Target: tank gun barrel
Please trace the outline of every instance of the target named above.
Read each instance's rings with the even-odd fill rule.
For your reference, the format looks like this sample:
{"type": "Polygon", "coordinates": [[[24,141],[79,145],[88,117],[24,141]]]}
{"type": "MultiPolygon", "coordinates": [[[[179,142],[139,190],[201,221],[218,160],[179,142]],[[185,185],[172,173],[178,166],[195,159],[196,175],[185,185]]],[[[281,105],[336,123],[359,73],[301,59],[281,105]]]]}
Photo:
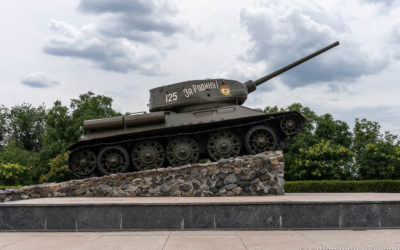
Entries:
{"type": "Polygon", "coordinates": [[[249,93],[255,90],[257,86],[262,84],[267,81],[291,69],[315,57],[339,45],[338,41],[335,42],[319,50],[292,63],[273,72],[265,76],[254,81],[250,81],[245,83],[248,89],[248,93],[249,93]]]}

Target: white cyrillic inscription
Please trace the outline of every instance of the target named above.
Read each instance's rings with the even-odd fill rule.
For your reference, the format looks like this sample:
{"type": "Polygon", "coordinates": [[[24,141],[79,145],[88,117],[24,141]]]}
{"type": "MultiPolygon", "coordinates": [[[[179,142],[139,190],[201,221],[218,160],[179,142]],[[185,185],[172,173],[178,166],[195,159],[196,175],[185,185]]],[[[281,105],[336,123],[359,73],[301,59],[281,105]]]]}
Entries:
{"type": "Polygon", "coordinates": [[[195,94],[198,92],[200,92],[211,89],[218,89],[219,87],[217,81],[211,81],[213,82],[209,82],[198,84],[194,84],[190,87],[183,89],[184,96],[187,98],[188,98],[194,94],[195,94]]]}

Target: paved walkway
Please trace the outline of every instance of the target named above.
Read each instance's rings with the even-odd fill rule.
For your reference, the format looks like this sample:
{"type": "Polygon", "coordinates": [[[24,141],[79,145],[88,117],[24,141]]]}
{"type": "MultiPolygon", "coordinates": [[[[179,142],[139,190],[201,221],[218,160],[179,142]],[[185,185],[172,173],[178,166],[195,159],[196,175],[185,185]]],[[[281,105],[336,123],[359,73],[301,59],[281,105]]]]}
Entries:
{"type": "Polygon", "coordinates": [[[109,232],[67,233],[0,233],[0,249],[18,249],[37,250],[74,249],[188,249],[291,249],[317,250],[321,249],[363,249],[367,250],[390,249],[400,249],[400,229],[394,230],[370,230],[364,231],[342,230],[296,231],[181,231],[133,232],[109,232]]]}
{"type": "Polygon", "coordinates": [[[1,203],[0,204],[27,204],[31,205],[58,204],[131,204],[185,204],[228,203],[244,203],[275,202],[281,203],[282,202],[347,202],[351,201],[355,202],[372,201],[400,201],[400,193],[290,193],[283,195],[259,196],[244,196],[222,197],[70,197],[46,198],[26,200],[13,201],[1,203]]]}

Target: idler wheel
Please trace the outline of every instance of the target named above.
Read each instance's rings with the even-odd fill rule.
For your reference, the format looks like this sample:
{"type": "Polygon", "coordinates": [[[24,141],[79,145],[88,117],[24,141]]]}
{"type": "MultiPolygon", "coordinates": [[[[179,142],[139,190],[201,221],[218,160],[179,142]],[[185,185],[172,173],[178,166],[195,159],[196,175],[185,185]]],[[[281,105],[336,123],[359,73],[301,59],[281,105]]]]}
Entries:
{"type": "Polygon", "coordinates": [[[273,130],[270,128],[266,126],[257,126],[255,127],[254,127],[248,131],[245,137],[245,146],[248,153],[253,154],[257,154],[266,151],[274,150],[277,144],[276,136],[273,130]]]}
{"type": "Polygon", "coordinates": [[[99,154],[97,158],[97,165],[98,169],[101,174],[106,175],[126,172],[128,170],[129,164],[129,156],[127,152],[123,147],[119,146],[110,146],[112,147],[107,147],[102,149],[99,154]]]}
{"type": "Polygon", "coordinates": [[[160,142],[155,140],[146,140],[137,143],[133,148],[131,154],[132,162],[136,169],[141,170],[151,169],[155,168],[159,168],[163,166],[165,159],[165,155],[164,148],[160,142]]]}
{"type": "Polygon", "coordinates": [[[168,143],[166,153],[168,161],[174,167],[183,165],[188,164],[192,164],[197,162],[199,158],[199,146],[197,141],[193,137],[187,136],[182,136],[175,138],[171,139],[168,143]]]}
{"type": "Polygon", "coordinates": [[[301,118],[298,115],[292,114],[282,118],[280,122],[280,126],[283,132],[287,135],[293,135],[297,133],[301,128],[302,126],[302,122],[301,118]]]}
{"type": "Polygon", "coordinates": [[[223,131],[218,131],[211,134],[210,135],[207,142],[207,149],[208,153],[212,159],[216,161],[222,158],[227,158],[239,156],[241,147],[241,142],[239,136],[235,132],[228,130],[221,130],[223,131]]]}
{"type": "Polygon", "coordinates": [[[69,157],[69,164],[68,164],[71,171],[74,175],[80,178],[86,177],[91,175],[94,171],[96,167],[96,156],[91,150],[85,149],[81,149],[71,153],[69,157]]]}

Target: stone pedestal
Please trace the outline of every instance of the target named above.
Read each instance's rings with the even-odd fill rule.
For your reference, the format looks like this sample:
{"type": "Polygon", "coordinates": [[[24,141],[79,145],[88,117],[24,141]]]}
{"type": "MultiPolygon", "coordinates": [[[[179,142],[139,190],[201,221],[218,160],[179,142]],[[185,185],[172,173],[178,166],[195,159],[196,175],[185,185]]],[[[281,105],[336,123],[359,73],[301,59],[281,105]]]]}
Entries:
{"type": "Polygon", "coordinates": [[[220,196],[263,195],[284,195],[284,166],[283,155],[281,151],[272,151],[255,155],[251,155],[228,159],[223,159],[216,163],[195,164],[172,168],[164,168],[99,177],[71,181],[60,183],[54,183],[25,187],[19,189],[3,191],[0,192],[0,202],[6,201],[46,197],[130,197],[143,196],[147,197],[170,196],[181,197],[220,196]]]}

